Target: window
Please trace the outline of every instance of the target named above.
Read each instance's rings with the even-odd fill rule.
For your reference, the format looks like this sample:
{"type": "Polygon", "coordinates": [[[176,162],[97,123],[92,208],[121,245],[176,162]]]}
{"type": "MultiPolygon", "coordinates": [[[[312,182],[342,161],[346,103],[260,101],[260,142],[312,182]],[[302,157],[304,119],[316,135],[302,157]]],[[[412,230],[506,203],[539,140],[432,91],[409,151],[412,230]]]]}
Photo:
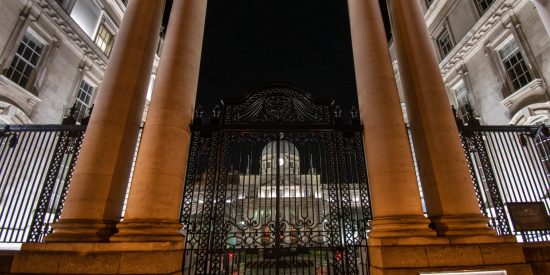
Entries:
{"type": "Polygon", "coordinates": [[[491,6],[495,1],[496,0],[474,0],[476,7],[480,15],[483,15],[491,6]]]}
{"type": "Polygon", "coordinates": [[[513,38],[509,41],[501,48],[498,51],[499,56],[507,76],[508,80],[515,91],[519,90],[533,80],[533,77],[528,65],[522,53],[516,40],[513,38]]]}
{"type": "Polygon", "coordinates": [[[96,36],[94,41],[99,48],[108,56],[110,55],[112,48],[114,40],[114,36],[113,34],[107,27],[103,22],[99,27],[97,31],[96,36]]]}
{"type": "Polygon", "coordinates": [[[22,40],[10,65],[5,74],[8,78],[22,87],[26,89],[33,76],[44,48],[44,45],[40,42],[30,33],[27,31],[22,40]]]}
{"type": "Polygon", "coordinates": [[[442,59],[443,59],[451,52],[454,47],[453,42],[451,38],[450,33],[446,25],[438,36],[436,40],[440,53],[442,59]]]}
{"type": "Polygon", "coordinates": [[[87,114],[87,112],[91,105],[91,103],[93,92],[93,88],[89,83],[84,80],[83,79],[80,85],[75,103],[75,111],[76,115],[75,119],[80,122],[87,114]]]}
{"type": "Polygon", "coordinates": [[[451,89],[454,96],[456,100],[456,107],[459,115],[461,119],[465,122],[467,122],[469,113],[471,110],[471,105],[468,98],[468,92],[464,81],[461,81],[457,84],[451,89]]]}

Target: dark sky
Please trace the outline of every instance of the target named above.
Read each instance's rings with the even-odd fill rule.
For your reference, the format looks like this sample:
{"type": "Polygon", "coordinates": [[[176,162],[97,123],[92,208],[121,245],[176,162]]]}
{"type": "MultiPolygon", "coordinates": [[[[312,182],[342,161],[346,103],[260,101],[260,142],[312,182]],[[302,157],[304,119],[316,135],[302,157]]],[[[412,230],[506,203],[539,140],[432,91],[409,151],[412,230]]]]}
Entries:
{"type": "Polygon", "coordinates": [[[305,89],[317,97],[333,99],[346,110],[357,102],[348,13],[346,0],[209,0],[208,5],[198,91],[197,102],[208,108],[217,103],[219,98],[228,98],[241,96],[254,87],[267,83],[280,82],[296,85],[305,89]]]}

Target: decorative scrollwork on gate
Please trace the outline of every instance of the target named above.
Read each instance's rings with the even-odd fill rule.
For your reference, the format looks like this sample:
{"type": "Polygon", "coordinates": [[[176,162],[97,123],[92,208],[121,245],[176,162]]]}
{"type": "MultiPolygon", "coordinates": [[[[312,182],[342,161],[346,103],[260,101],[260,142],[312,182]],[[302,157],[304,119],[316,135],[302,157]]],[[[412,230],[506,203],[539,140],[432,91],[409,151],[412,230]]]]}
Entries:
{"type": "Polygon", "coordinates": [[[201,118],[193,127],[192,142],[182,205],[182,223],[187,236],[183,273],[188,274],[324,274],[368,274],[368,262],[366,236],[371,215],[364,157],[362,147],[362,129],[358,122],[349,126],[338,120],[331,104],[314,100],[307,94],[289,87],[271,85],[242,99],[225,101],[210,125],[203,125],[201,118]]]}
{"type": "Polygon", "coordinates": [[[296,89],[283,86],[273,86],[261,90],[252,94],[247,98],[238,100],[225,102],[224,123],[228,125],[233,124],[276,123],[300,123],[331,124],[331,106],[330,102],[316,102],[308,95],[296,89]]]}

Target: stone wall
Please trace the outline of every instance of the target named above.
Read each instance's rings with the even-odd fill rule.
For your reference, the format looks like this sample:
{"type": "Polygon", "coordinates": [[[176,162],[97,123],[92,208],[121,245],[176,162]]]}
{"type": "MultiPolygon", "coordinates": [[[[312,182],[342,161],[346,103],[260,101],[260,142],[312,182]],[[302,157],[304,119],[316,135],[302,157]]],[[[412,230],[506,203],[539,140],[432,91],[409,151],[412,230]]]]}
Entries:
{"type": "MultiPolygon", "coordinates": [[[[456,106],[456,100],[452,89],[459,81],[465,81],[468,92],[468,97],[476,115],[483,124],[500,125],[505,125],[510,123],[515,114],[528,112],[533,104],[549,102],[547,83],[550,79],[550,38],[532,2],[528,0],[496,0],[493,4],[484,14],[480,14],[473,1],[456,0],[434,1],[428,9],[424,1],[420,0],[425,8],[425,16],[434,45],[439,58],[443,76],[446,83],[450,102],[456,106]],[[518,92],[512,93],[512,89],[506,79],[506,75],[498,56],[498,48],[512,36],[520,45],[521,51],[528,62],[535,80],[537,80],[518,92]],[[452,37],[454,48],[447,56],[442,56],[437,49],[436,39],[444,27],[448,28],[452,37]]],[[[396,79],[400,80],[396,69],[396,79]]]]}

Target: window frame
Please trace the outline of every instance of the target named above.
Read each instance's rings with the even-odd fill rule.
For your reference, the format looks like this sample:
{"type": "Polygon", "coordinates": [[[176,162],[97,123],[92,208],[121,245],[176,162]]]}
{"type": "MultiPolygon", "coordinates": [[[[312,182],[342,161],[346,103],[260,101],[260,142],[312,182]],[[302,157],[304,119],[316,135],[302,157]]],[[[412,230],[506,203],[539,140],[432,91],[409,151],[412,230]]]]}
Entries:
{"type": "Polygon", "coordinates": [[[529,57],[523,48],[522,42],[513,32],[504,39],[493,49],[496,60],[498,64],[499,71],[504,83],[506,84],[507,89],[502,90],[504,91],[503,97],[506,98],[521,90],[534,80],[538,78],[534,70],[529,57]],[[528,72],[531,79],[526,83],[520,87],[516,88],[513,81],[510,77],[508,73],[508,69],[504,63],[504,59],[501,55],[500,51],[512,42],[516,43],[517,47],[517,52],[521,53],[522,60],[527,68],[527,72],[528,72]]]}
{"type": "Polygon", "coordinates": [[[116,40],[118,29],[116,25],[106,12],[103,9],[96,25],[93,33],[93,37],[91,37],[92,41],[105,56],[109,57],[114,47],[115,42],[116,40]],[[103,26],[105,30],[112,35],[112,38],[109,51],[105,52],[97,42],[98,37],[100,33],[100,31],[103,26]]]}
{"type": "Polygon", "coordinates": [[[73,102],[73,106],[75,107],[75,119],[79,122],[88,115],[87,113],[93,105],[97,89],[97,85],[87,77],[82,77],[77,85],[75,94],[73,102]],[[83,102],[80,98],[81,93],[83,84],[87,84],[91,90],[85,91],[89,96],[89,102],[87,103],[83,102]],[[81,112],[80,108],[78,106],[79,102],[83,106],[85,106],[85,111],[81,112]]]}
{"type": "Polygon", "coordinates": [[[9,50],[4,52],[2,56],[1,73],[2,77],[11,82],[15,86],[35,96],[38,95],[42,82],[44,78],[43,75],[47,66],[47,60],[51,59],[52,50],[52,45],[54,45],[58,42],[54,38],[50,37],[49,34],[40,28],[31,24],[25,24],[25,26],[21,28],[17,36],[12,37],[13,42],[9,42],[9,50]],[[43,48],[38,61],[30,79],[28,81],[27,85],[22,86],[6,75],[20,46],[24,38],[27,33],[31,34],[33,38],[42,44],[43,48]],[[45,39],[45,36],[53,40],[54,41],[45,39]]]}
{"type": "Polygon", "coordinates": [[[114,45],[115,35],[110,29],[106,23],[105,24],[105,20],[101,20],[95,32],[95,34],[93,40],[95,45],[108,57],[109,57],[112,51],[114,45]],[[106,33],[110,36],[110,40],[107,41],[102,35],[102,33],[106,33]],[[101,44],[100,43],[100,42],[105,43],[105,49],[103,49],[101,44]]]}
{"type": "Polygon", "coordinates": [[[460,117],[462,121],[466,123],[468,120],[467,118],[468,114],[465,109],[466,105],[469,105],[473,112],[473,106],[470,99],[470,90],[465,79],[461,78],[453,84],[449,89],[453,97],[453,105],[455,106],[457,113],[460,117]],[[465,98],[466,103],[462,106],[459,100],[459,96],[465,98]],[[458,93],[460,92],[458,88],[462,86],[463,87],[462,91],[460,95],[458,93]]]}
{"type": "Polygon", "coordinates": [[[27,90],[32,86],[38,72],[41,61],[46,53],[46,48],[47,44],[42,41],[37,35],[28,29],[24,31],[24,32],[19,42],[15,48],[15,52],[12,56],[10,61],[3,71],[3,75],[17,85],[27,90]],[[20,75],[18,80],[14,79],[16,72],[20,75]],[[25,58],[26,52],[30,52],[30,56],[25,58]],[[34,42],[35,47],[31,47],[30,42],[34,42]],[[19,68],[19,64],[23,64],[23,69],[19,68]],[[25,83],[22,83],[24,77],[26,79],[25,83]],[[32,68],[29,73],[26,71],[30,68],[32,68]],[[20,53],[21,48],[22,52],[20,53]]]}
{"type": "Polygon", "coordinates": [[[453,35],[449,26],[448,22],[444,21],[436,33],[434,40],[435,43],[441,60],[445,59],[452,52],[456,46],[453,35]],[[448,44],[446,45],[450,45],[450,47],[447,52],[445,52],[440,43],[440,39],[445,33],[448,37],[448,44]]]}

